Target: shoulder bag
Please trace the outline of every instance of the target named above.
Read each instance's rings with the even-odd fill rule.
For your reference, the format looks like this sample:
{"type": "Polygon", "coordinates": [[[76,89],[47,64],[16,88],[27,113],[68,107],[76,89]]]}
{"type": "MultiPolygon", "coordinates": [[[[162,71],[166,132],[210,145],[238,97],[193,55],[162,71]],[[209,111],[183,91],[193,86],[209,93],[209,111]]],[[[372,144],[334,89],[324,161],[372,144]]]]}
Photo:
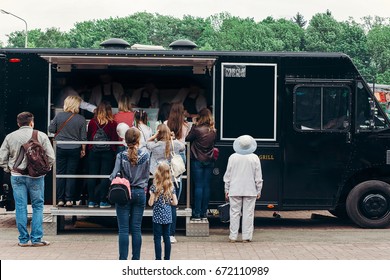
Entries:
{"type": "Polygon", "coordinates": [[[183,174],[186,170],[185,164],[181,155],[175,153],[174,148],[174,143],[172,139],[172,148],[170,165],[172,174],[175,178],[178,177],[183,174]]]}

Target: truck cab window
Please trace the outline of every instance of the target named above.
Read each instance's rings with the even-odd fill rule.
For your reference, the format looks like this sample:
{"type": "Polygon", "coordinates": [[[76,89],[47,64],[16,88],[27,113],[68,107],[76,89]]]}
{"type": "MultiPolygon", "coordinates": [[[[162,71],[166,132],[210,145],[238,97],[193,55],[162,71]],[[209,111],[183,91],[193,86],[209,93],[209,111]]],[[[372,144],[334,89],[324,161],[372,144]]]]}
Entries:
{"type": "Polygon", "coordinates": [[[332,86],[297,86],[294,91],[294,123],[297,130],[341,131],[347,130],[350,125],[350,89],[345,86],[336,87],[332,86]]]}
{"type": "Polygon", "coordinates": [[[379,109],[379,105],[375,102],[374,98],[370,96],[367,90],[363,87],[361,83],[358,83],[357,89],[356,102],[356,121],[357,125],[356,127],[357,131],[363,132],[365,131],[380,130],[385,129],[390,127],[383,112],[379,109]]]}

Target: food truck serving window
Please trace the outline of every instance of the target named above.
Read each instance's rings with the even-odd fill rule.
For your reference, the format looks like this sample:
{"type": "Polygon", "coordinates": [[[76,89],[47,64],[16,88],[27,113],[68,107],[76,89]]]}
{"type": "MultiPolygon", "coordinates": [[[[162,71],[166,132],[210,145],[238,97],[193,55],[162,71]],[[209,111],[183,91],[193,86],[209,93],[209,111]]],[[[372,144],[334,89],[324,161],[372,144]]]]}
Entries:
{"type": "Polygon", "coordinates": [[[249,134],[258,141],[276,141],[276,88],[277,64],[235,63],[221,63],[221,89],[222,93],[221,100],[221,139],[228,140],[233,140],[239,136],[245,134],[249,134]]]}
{"type": "Polygon", "coordinates": [[[308,86],[297,86],[294,90],[294,120],[295,128],[298,130],[344,131],[349,129],[350,123],[350,88],[347,86],[308,86]]]}

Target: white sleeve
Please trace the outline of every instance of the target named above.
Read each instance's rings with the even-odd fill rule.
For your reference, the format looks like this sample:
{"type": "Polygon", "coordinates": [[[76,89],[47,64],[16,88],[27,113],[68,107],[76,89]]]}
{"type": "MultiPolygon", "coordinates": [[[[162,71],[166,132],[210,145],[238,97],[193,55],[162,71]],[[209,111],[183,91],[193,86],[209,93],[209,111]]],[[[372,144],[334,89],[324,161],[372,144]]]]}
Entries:
{"type": "Polygon", "coordinates": [[[80,104],[80,108],[88,111],[92,113],[93,113],[96,108],[96,106],[92,104],[88,103],[83,100],[82,100],[80,104]]]}

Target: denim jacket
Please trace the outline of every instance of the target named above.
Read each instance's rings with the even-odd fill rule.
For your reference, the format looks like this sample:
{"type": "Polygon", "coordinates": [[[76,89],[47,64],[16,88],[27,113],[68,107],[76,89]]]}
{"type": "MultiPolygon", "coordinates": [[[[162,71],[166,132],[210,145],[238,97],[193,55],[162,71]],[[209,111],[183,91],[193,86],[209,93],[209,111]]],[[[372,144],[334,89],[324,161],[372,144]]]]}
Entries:
{"type": "Polygon", "coordinates": [[[114,168],[110,176],[110,180],[113,180],[116,176],[116,174],[120,171],[121,165],[121,161],[122,163],[123,173],[125,178],[129,180],[131,187],[135,187],[144,188],[148,186],[148,183],[150,171],[150,154],[148,150],[144,147],[138,149],[138,157],[137,164],[133,166],[131,165],[129,160],[127,156],[127,150],[124,151],[117,154],[114,168]]]}

